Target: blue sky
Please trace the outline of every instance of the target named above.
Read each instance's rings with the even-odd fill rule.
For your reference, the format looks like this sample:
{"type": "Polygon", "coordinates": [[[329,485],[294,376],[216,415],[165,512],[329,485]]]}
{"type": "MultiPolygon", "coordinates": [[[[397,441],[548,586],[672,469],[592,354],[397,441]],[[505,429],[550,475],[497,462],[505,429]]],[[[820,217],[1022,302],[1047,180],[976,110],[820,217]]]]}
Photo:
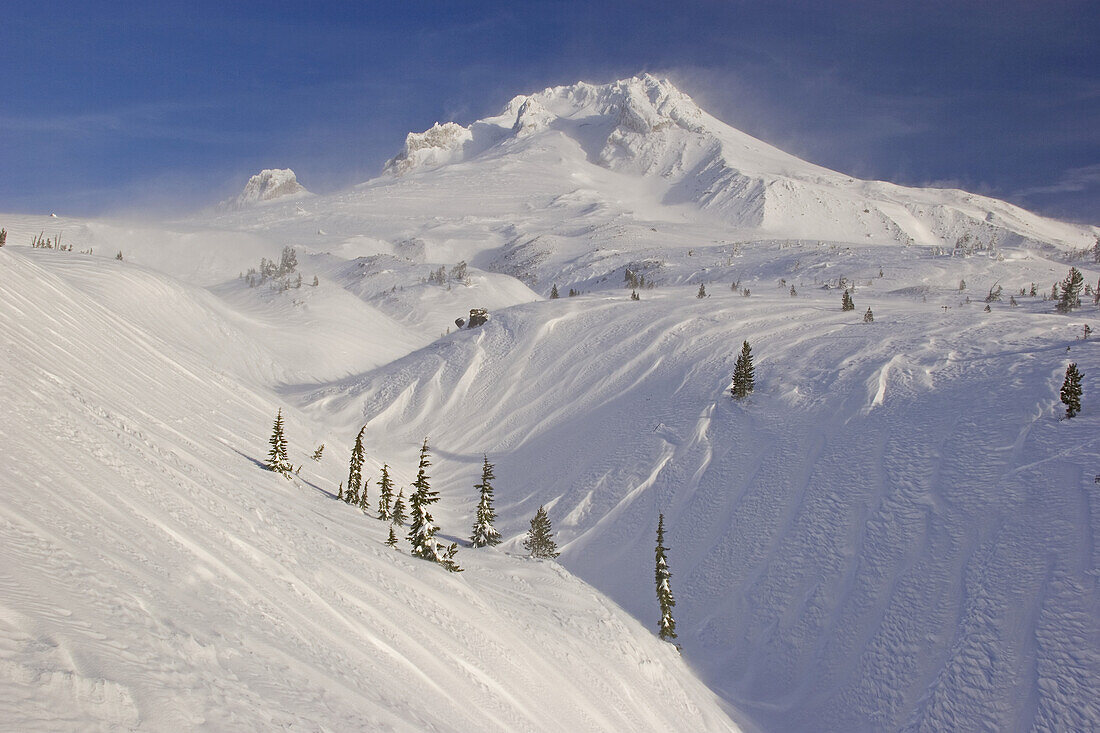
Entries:
{"type": "Polygon", "coordinates": [[[1100,3],[1075,0],[912,2],[767,2],[387,2],[45,2],[5,3],[0,37],[0,210],[84,214],[196,208],[235,193],[251,173],[265,167],[293,167],[306,187],[326,193],[373,177],[403,143],[404,134],[450,118],[464,124],[497,111],[513,95],[580,80],[604,82],[646,71],[668,77],[718,118],[806,159],[854,175],[914,185],[949,185],[997,196],[1052,215],[1100,225],[1100,3]]]}

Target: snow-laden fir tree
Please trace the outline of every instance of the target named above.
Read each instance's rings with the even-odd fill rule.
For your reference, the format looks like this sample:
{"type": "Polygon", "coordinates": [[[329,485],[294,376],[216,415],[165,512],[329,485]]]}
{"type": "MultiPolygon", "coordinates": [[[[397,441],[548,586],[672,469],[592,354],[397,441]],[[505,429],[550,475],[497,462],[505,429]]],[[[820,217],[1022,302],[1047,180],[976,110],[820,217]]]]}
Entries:
{"type": "Polygon", "coordinates": [[[849,291],[845,289],[842,295],[842,311],[850,311],[855,309],[854,302],[851,296],[849,291]]]}
{"type": "Polygon", "coordinates": [[[495,546],[500,543],[502,539],[500,533],[494,528],[495,510],[493,506],[493,492],[492,481],[495,477],[493,473],[493,466],[484,455],[481,482],[473,487],[479,490],[480,497],[471,537],[471,543],[473,547],[495,546]]]}
{"type": "Polygon", "coordinates": [[[1063,313],[1068,313],[1076,308],[1080,307],[1080,295],[1084,280],[1082,273],[1076,267],[1071,267],[1070,271],[1066,278],[1062,283],[1059,301],[1056,307],[1057,311],[1063,313]]]}
{"type": "Polygon", "coordinates": [[[350,504],[358,504],[360,500],[360,490],[362,486],[362,480],[361,475],[364,458],[363,436],[365,429],[365,425],[359,432],[354,444],[349,463],[349,475],[346,488],[344,492],[343,500],[350,504]]]}
{"type": "Polygon", "coordinates": [[[540,506],[531,522],[529,532],[523,542],[524,547],[532,558],[554,558],[560,554],[552,536],[552,527],[547,513],[544,507],[540,506]]]}
{"type": "Polygon", "coordinates": [[[755,382],[755,371],[750,346],[748,342],[744,340],[741,352],[737,358],[733,375],[733,385],[731,389],[732,396],[736,399],[742,399],[753,391],[755,382]]]}
{"type": "Polygon", "coordinates": [[[410,527],[408,538],[412,547],[412,554],[417,557],[439,563],[451,571],[462,570],[452,559],[457,551],[457,545],[453,543],[448,548],[442,548],[434,536],[439,528],[434,523],[434,519],[428,510],[430,506],[439,500],[439,494],[430,487],[427,469],[430,465],[428,441],[426,437],[421,448],[417,477],[412,486],[413,492],[410,498],[410,527]]]}
{"type": "Polygon", "coordinates": [[[559,292],[556,284],[554,284],[550,293],[550,299],[559,299],[559,292]]]}
{"type": "Polygon", "coordinates": [[[707,295],[704,284],[701,283],[696,297],[700,299],[705,298],[707,295]]]}
{"type": "Polygon", "coordinates": [[[663,545],[664,537],[663,514],[660,514],[657,531],[657,541],[655,553],[656,559],[655,579],[656,583],[656,592],[661,615],[659,623],[659,635],[661,639],[671,640],[676,638],[675,621],[672,615],[672,609],[676,604],[669,583],[671,574],[668,568],[666,553],[668,549],[663,545]]]}
{"type": "Polygon", "coordinates": [[[272,434],[269,440],[270,448],[266,465],[269,470],[280,473],[288,477],[292,469],[287,453],[287,443],[284,432],[283,420],[281,416],[281,408],[279,408],[274,422],[272,434]]]}
{"type": "Polygon", "coordinates": [[[368,497],[367,485],[368,487],[370,481],[364,480],[358,503],[359,508],[366,514],[371,514],[371,509],[368,497]]]}
{"type": "Polygon", "coordinates": [[[322,442],[315,450],[312,456],[312,460],[317,461],[321,461],[325,445],[322,442]]]}
{"type": "Polygon", "coordinates": [[[388,471],[388,464],[384,464],[378,484],[380,492],[378,507],[378,518],[382,520],[392,520],[393,516],[393,494],[392,490],[393,484],[388,471]]]}
{"type": "MultiPolygon", "coordinates": [[[[864,315],[863,320],[864,323],[872,323],[874,319],[873,312],[869,306],[864,315]]],[[[988,305],[987,308],[988,311],[988,305]]]]}
{"type": "Polygon", "coordinates": [[[1071,418],[1077,415],[1082,407],[1080,401],[1082,394],[1081,380],[1082,374],[1078,371],[1076,363],[1071,363],[1067,368],[1063,384],[1060,393],[1061,402],[1066,405],[1066,418],[1071,418]]]}
{"type": "Polygon", "coordinates": [[[389,527],[389,532],[387,540],[384,542],[389,546],[395,548],[398,540],[395,532],[394,525],[391,523],[389,527]]]}
{"type": "Polygon", "coordinates": [[[390,517],[390,521],[397,526],[403,526],[408,517],[402,489],[398,493],[394,500],[390,517]]]}

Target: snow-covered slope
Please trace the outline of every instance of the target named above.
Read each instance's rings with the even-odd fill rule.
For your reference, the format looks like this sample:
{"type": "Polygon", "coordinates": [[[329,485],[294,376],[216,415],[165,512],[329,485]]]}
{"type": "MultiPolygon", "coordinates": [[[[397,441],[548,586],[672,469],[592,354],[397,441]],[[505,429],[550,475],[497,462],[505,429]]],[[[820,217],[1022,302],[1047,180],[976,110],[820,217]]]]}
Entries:
{"type": "Polygon", "coordinates": [[[654,620],[651,556],[657,513],[666,515],[682,644],[707,681],[768,730],[960,730],[1091,729],[1100,724],[1100,624],[1094,537],[1100,526],[1092,480],[1100,461],[1096,411],[1062,422],[1056,395],[1067,363],[1074,359],[1087,374],[1100,373],[1097,346],[1077,340],[1082,322],[1051,313],[1050,305],[1027,298],[1017,311],[999,303],[991,314],[942,290],[927,302],[866,286],[856,291],[859,313],[841,313],[838,295],[792,279],[804,296],[774,289],[748,298],[725,291],[699,301],[687,287],[647,293],[642,299],[581,297],[513,309],[476,333],[463,332],[342,388],[312,395],[321,414],[350,409],[380,444],[406,444],[432,424],[437,446],[468,466],[451,490],[474,482],[472,458],[482,451],[496,457],[505,533],[515,535],[538,506],[545,503],[565,545],[562,561],[641,618],[654,620]],[[734,403],[727,390],[734,357],[746,338],[757,355],[757,393],[745,403],[734,403]],[[866,306],[874,307],[875,323],[861,323],[866,306]]]}
{"type": "Polygon", "coordinates": [[[307,463],[293,482],[259,468],[276,403],[268,390],[216,368],[226,340],[236,341],[235,355],[263,354],[257,340],[198,315],[206,300],[185,288],[165,289],[162,277],[127,264],[77,254],[0,249],[3,362],[0,486],[0,721],[10,730],[501,730],[734,730],[712,695],[686,669],[676,652],[555,563],[530,562],[493,550],[460,554],[466,572],[456,576],[383,545],[387,526],[333,499],[329,491],[343,472],[346,447],[322,426],[285,407],[294,463],[307,463]],[[123,288],[157,314],[183,309],[178,322],[142,317],[140,310],[104,294],[123,288]],[[306,459],[316,444],[330,440],[321,464],[306,459]],[[179,325],[193,321],[196,330],[179,332],[179,325]]]}
{"type": "Polygon", "coordinates": [[[961,192],[859,181],[794,158],[713,119],[667,82],[643,76],[606,85],[576,84],[515,98],[498,117],[414,133],[381,177],[340,193],[146,224],[6,216],[4,358],[4,397],[14,416],[0,431],[16,460],[0,467],[7,532],[19,532],[20,571],[0,576],[13,590],[0,655],[20,709],[58,709],[68,694],[87,721],[134,720],[128,694],[147,727],[166,727],[152,712],[162,701],[140,670],[170,689],[201,688],[194,708],[167,706],[183,728],[273,727],[293,718],[306,726],[427,728],[532,727],[699,730],[729,725],[651,632],[657,619],[651,576],[657,513],[665,513],[683,655],[717,693],[766,731],[1100,729],[1100,629],[1095,482],[1099,467],[1096,341],[1078,339],[1098,313],[1089,295],[1072,315],[1057,314],[1045,294],[1076,265],[1092,285],[1100,276],[1091,251],[1100,230],[1043,219],[1005,203],[961,192]],[[476,474],[486,453],[496,466],[501,551],[460,553],[466,574],[446,577],[381,545],[385,530],[326,497],[346,474],[347,443],[364,424],[371,472],[387,461],[407,485],[421,439],[431,436],[443,528],[460,540],[473,520],[476,474]],[[516,560],[528,520],[544,504],[565,549],[560,562],[613,601],[548,565],[516,560]],[[257,469],[274,409],[285,407],[303,477],[291,484],[257,469]],[[729,374],[744,339],[757,355],[757,391],[743,403],[729,398],[729,374]],[[1083,414],[1063,421],[1057,390],[1070,360],[1085,374],[1083,414]],[[557,650],[542,669],[563,699],[546,695],[515,663],[543,643],[557,650]],[[303,283],[248,272],[294,246],[303,283]],[[74,246],[74,253],[24,248],[41,230],[74,246]],[[454,318],[488,307],[492,319],[480,329],[455,329],[454,318]],[[673,719],[648,708],[672,685],[673,719]],[[853,288],[857,311],[841,312],[839,287],[853,288]],[[321,440],[330,446],[319,466],[305,458],[321,440]],[[266,701],[287,699],[278,718],[266,718],[266,701]],[[626,280],[646,278],[633,302],[626,280]],[[504,642],[481,644],[499,626],[504,642]],[[55,484],[69,504],[50,503],[55,484]]]}

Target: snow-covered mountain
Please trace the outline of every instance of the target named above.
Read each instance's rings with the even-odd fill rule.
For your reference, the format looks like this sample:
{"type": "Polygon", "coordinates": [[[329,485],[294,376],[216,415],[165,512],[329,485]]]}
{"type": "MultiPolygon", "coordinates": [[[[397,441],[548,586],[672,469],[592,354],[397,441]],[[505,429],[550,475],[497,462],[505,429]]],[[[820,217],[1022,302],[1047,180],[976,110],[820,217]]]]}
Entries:
{"type": "Polygon", "coordinates": [[[1100,470],[1097,343],[1079,338],[1098,313],[1089,295],[1072,314],[1056,313],[1047,295],[1074,265],[1097,284],[1096,228],[1052,221],[981,195],[857,180],[800,160],[714,120],[668,82],[645,76],[604,85],[578,84],[514,98],[497,117],[414,132],[378,178],[334,195],[286,198],[157,225],[5,215],[3,352],[6,463],[0,466],[4,595],[0,593],[0,684],[20,729],[353,727],[458,730],[722,730],[734,726],[667,643],[656,642],[653,558],[657,514],[664,513],[683,659],[746,727],[767,730],[1090,730],[1100,727],[1100,604],[1094,477],[1100,470]],[[458,541],[470,532],[483,455],[496,464],[499,549],[460,549],[458,577],[384,546],[386,526],[330,498],[346,475],[349,443],[363,425],[371,478],[387,462],[407,489],[422,439],[430,436],[441,526],[458,541]],[[289,482],[259,468],[276,407],[283,407],[300,476],[289,482]],[[563,550],[559,564],[521,560],[523,535],[537,507],[546,506],[563,550]],[[756,356],[756,390],[746,401],[730,398],[729,375],[744,340],[756,356]],[[1070,360],[1085,374],[1083,413],[1064,421],[1057,391],[1070,360]],[[298,271],[275,279],[260,271],[292,245],[298,271]],[[41,230],[75,247],[71,252],[26,247],[41,230]],[[486,326],[460,330],[454,322],[477,306],[490,310],[486,326]],[[840,287],[850,290],[858,309],[840,311],[840,287]],[[328,447],[317,465],[307,456],[321,441],[328,447]]]}

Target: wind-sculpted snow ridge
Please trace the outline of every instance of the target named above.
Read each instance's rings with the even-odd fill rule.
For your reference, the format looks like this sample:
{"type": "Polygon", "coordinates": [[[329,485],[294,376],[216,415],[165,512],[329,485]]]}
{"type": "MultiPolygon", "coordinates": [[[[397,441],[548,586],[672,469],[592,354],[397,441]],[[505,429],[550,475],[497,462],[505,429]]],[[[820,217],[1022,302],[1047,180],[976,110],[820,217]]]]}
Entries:
{"type": "MultiPolygon", "coordinates": [[[[853,314],[841,313],[839,293],[795,276],[799,296],[754,282],[750,299],[716,286],[701,300],[690,287],[644,291],[641,302],[606,294],[517,306],[480,329],[456,334],[315,400],[327,410],[367,419],[368,432],[403,445],[433,426],[436,443],[468,468],[442,491],[472,484],[482,451],[496,461],[499,528],[513,547],[537,507],[548,506],[565,566],[602,588],[634,615],[656,625],[652,554],[658,512],[665,516],[678,628],[685,655],[711,685],[765,730],[1093,730],[1100,727],[1100,627],[1096,537],[1100,524],[1093,478],[1100,470],[1099,412],[1062,421],[1057,392],[1067,361],[1100,375],[1100,354],[1092,342],[1080,342],[1081,320],[1052,313],[1051,303],[1028,297],[1015,309],[998,301],[990,314],[945,287],[915,298],[889,283],[860,282],[853,314]],[[728,390],[734,358],[746,338],[756,354],[756,391],[741,403],[728,390]],[[874,324],[861,323],[865,306],[874,306],[874,324]]],[[[1047,269],[1016,270],[1020,280],[1047,269]]]]}
{"type": "MultiPolygon", "coordinates": [[[[8,247],[0,250],[0,289],[4,420],[0,426],[0,722],[0,728],[22,731],[357,730],[423,731],[736,730],[709,691],[691,675],[671,645],[659,642],[620,609],[555,563],[531,562],[492,549],[459,553],[465,572],[456,576],[384,544],[387,526],[332,498],[331,492],[346,471],[347,443],[283,402],[293,464],[307,464],[289,480],[261,468],[273,416],[281,401],[250,367],[230,371],[217,352],[262,356],[264,347],[243,318],[233,324],[199,313],[220,310],[190,288],[165,286],[164,277],[115,259],[8,247]],[[307,460],[321,441],[328,443],[321,462],[307,460]],[[127,297],[146,303],[147,314],[126,304],[127,297]],[[128,296],[100,297],[123,288],[128,296]]],[[[370,454],[367,474],[375,481],[381,456],[370,454]]],[[[389,459],[400,484],[409,482],[397,459],[389,459]]]]}
{"type": "Polygon", "coordinates": [[[271,201],[291,196],[302,197],[309,197],[314,195],[307,190],[297,181],[295,173],[290,169],[265,169],[250,178],[243,190],[236,198],[223,202],[222,207],[228,209],[240,209],[259,203],[271,201]]]}

